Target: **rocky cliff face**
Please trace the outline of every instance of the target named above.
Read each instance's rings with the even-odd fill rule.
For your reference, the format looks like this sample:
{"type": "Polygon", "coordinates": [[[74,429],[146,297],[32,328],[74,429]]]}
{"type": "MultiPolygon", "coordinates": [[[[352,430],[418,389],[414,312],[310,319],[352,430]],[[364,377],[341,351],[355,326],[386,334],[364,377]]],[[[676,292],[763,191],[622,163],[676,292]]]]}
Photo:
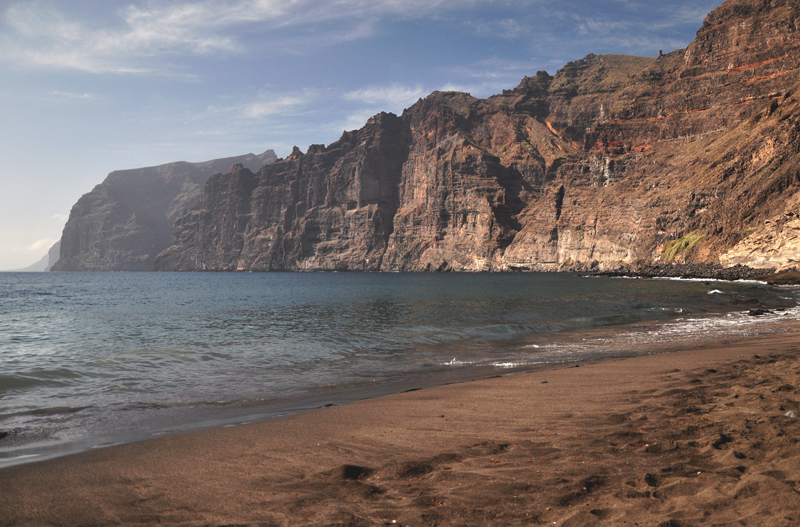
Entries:
{"type": "Polygon", "coordinates": [[[541,71],[515,88],[483,100],[461,93],[434,93],[397,116],[382,113],[327,147],[312,146],[305,155],[299,151],[255,173],[240,167],[212,177],[198,206],[176,223],[174,245],[159,256],[155,267],[164,270],[452,270],[456,271],[606,269],[639,262],[717,262],[786,268],[796,265],[800,247],[800,123],[798,119],[799,3],[782,0],[729,0],[709,15],[690,47],[655,58],[591,55],[565,66],[553,77],[541,71]]]}
{"type": "Polygon", "coordinates": [[[381,114],[370,119],[364,128],[356,132],[345,133],[340,140],[328,146],[312,145],[304,156],[296,147],[291,156],[259,171],[257,175],[239,164],[209,179],[204,196],[193,211],[179,219],[175,227],[175,244],[159,256],[157,267],[200,270],[354,269],[361,270],[380,270],[397,205],[401,171],[407,156],[407,130],[402,119],[390,114],[381,114]]]}
{"type": "Polygon", "coordinates": [[[258,156],[252,154],[197,163],[179,162],[152,167],[111,172],[104,181],[82,197],[73,207],[62,234],[60,255],[51,271],[153,271],[155,256],[171,245],[174,221],[194,206],[202,194],[206,182],[211,175],[228,167],[233,163],[241,163],[256,171],[277,158],[271,149],[258,156]]]}

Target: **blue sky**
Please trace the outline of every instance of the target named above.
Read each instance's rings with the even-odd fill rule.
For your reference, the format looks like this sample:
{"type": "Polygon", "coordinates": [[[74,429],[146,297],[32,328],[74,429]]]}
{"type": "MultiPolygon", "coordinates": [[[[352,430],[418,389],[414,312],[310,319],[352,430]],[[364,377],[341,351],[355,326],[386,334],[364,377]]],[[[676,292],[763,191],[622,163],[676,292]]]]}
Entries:
{"type": "Polygon", "coordinates": [[[544,69],[553,74],[567,62],[595,52],[652,56],[688,45],[707,14],[722,0],[679,0],[654,3],[644,0],[325,0],[285,0],[71,1],[0,0],[0,184],[0,269],[23,267],[39,259],[59,237],[72,205],[112,170],[155,165],[177,160],[197,161],[274,149],[280,158],[289,154],[294,144],[304,149],[311,143],[331,143],[345,131],[361,127],[368,117],[380,111],[399,112],[434,90],[462,90],[482,98],[515,86],[523,77],[544,69]]]}

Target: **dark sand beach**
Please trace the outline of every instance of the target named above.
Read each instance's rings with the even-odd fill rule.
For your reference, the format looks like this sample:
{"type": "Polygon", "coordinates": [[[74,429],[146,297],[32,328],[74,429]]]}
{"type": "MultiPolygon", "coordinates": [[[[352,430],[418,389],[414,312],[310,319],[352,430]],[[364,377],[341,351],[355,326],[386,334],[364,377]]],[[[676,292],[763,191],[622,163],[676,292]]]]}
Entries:
{"type": "Polygon", "coordinates": [[[568,526],[623,525],[658,526],[731,525],[800,526],[800,421],[787,412],[800,415],[800,343],[795,332],[772,337],[704,346],[678,352],[501,377],[410,392],[324,409],[262,423],[168,436],[0,470],[0,525],[438,525],[559,525],[568,526]]]}

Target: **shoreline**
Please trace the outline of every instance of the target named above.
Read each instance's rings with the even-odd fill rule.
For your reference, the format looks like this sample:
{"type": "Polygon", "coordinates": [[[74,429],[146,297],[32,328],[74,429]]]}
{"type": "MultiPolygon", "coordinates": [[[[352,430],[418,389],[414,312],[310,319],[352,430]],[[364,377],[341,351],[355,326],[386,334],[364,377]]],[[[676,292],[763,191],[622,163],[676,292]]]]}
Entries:
{"type": "MultiPolygon", "coordinates": [[[[758,282],[770,285],[800,285],[800,272],[796,268],[780,270],[773,268],[755,268],[739,264],[727,268],[717,264],[699,263],[669,264],[654,263],[641,265],[626,264],[616,269],[601,271],[594,265],[579,264],[573,267],[560,266],[556,268],[533,268],[511,267],[501,270],[474,271],[476,273],[541,273],[545,274],[554,273],[584,274],[588,276],[610,278],[631,278],[652,279],[665,278],[735,282],[758,282]]],[[[157,273],[161,274],[176,273],[197,273],[201,274],[212,273],[232,274],[241,273],[330,273],[397,274],[402,273],[417,274],[436,273],[449,274],[451,271],[337,270],[325,269],[304,269],[265,271],[249,271],[210,269],[206,270],[180,271],[121,271],[124,273],[157,273]]],[[[114,273],[119,271],[54,271],[57,273],[114,273]]],[[[35,272],[8,270],[0,273],[30,274],[35,272]]],[[[461,271],[456,273],[472,275],[473,271],[461,271]]],[[[41,271],[47,273],[53,271],[41,271]]]]}
{"type": "MultiPolygon", "coordinates": [[[[165,327],[189,328],[176,333],[156,329],[142,337],[134,333],[120,348],[124,363],[98,343],[110,331],[124,334],[130,327],[95,323],[106,314],[75,326],[82,328],[63,348],[66,353],[79,352],[87,339],[91,353],[77,356],[67,374],[81,374],[86,382],[65,377],[68,389],[63,395],[57,383],[34,376],[48,399],[26,405],[26,391],[8,392],[2,430],[10,434],[0,441],[0,467],[37,461],[93,448],[146,439],[152,436],[262,420],[300,411],[424,387],[600,359],[610,356],[630,356],[674,347],[677,339],[684,348],[701,341],[783,330],[789,320],[800,317],[796,304],[797,292],[755,285],[672,284],[657,280],[594,280],[581,276],[472,277],[466,281],[474,287],[511,283],[521,285],[510,299],[527,309],[524,316],[505,298],[492,300],[488,318],[470,299],[469,308],[448,310],[449,316],[466,314],[469,322],[454,318],[427,325],[409,310],[419,295],[397,295],[398,284],[408,291],[409,285],[460,284],[461,276],[366,279],[365,283],[394,286],[379,296],[393,312],[402,315],[387,334],[377,324],[383,309],[370,316],[371,330],[347,324],[371,308],[371,296],[352,305],[342,326],[356,333],[356,338],[325,345],[327,376],[318,376],[301,361],[300,368],[281,367],[281,360],[258,361],[262,348],[248,343],[249,335],[238,330],[209,333],[205,325],[170,315],[165,327]],[[593,292],[589,303],[574,293],[569,308],[557,317],[547,317],[546,305],[556,305],[562,289],[593,292]],[[93,365],[93,354],[112,360],[108,373],[93,365]],[[243,371],[237,352],[244,351],[256,372],[243,371]],[[104,380],[107,373],[131,381],[122,387],[104,380]],[[546,292],[529,303],[523,287],[546,292]],[[643,305],[635,299],[642,289],[650,292],[643,305]],[[764,317],[747,316],[754,307],[764,311],[764,317]],[[364,368],[354,357],[362,355],[369,348],[364,368]],[[93,398],[93,394],[111,393],[113,400],[93,398]],[[154,388],[145,395],[136,395],[142,385],[154,388]],[[632,301],[617,302],[622,290],[632,301]],[[383,349],[390,349],[389,360],[382,360],[383,349]],[[365,348],[351,351],[348,341],[365,348]],[[206,350],[221,347],[221,356],[206,350]],[[282,382],[284,377],[298,380],[293,383],[282,382]],[[268,367],[278,363],[277,373],[268,367]],[[340,366],[350,363],[352,372],[340,366]],[[35,454],[34,458],[11,458],[35,454]]],[[[249,291],[254,283],[267,290],[270,283],[297,283],[297,277],[270,279],[239,277],[247,280],[215,280],[211,282],[249,291]]],[[[262,330],[258,318],[263,300],[256,300],[244,306],[247,321],[282,345],[282,337],[305,338],[300,332],[281,334],[262,330]]],[[[360,276],[321,280],[320,276],[298,281],[319,285],[333,282],[347,292],[363,285],[360,276]]],[[[131,311],[120,307],[115,318],[149,321],[147,310],[131,311]]],[[[24,372],[37,366],[33,362],[4,377],[32,384],[24,372]]],[[[435,310],[465,296],[454,295],[445,304],[422,302],[426,314],[436,316],[435,310]]],[[[207,288],[205,279],[177,280],[177,284],[207,288]]],[[[182,314],[182,306],[162,307],[162,312],[182,314]]],[[[211,309],[197,320],[212,320],[218,313],[211,309]]],[[[46,345],[48,332],[33,336],[46,345]]],[[[19,350],[35,351],[36,345],[19,346],[19,350]]],[[[129,287],[149,280],[126,280],[129,287]]],[[[320,351],[310,346],[294,346],[300,350],[320,351]]],[[[125,300],[117,299],[113,305],[126,306],[125,300]]],[[[71,281],[53,280],[62,287],[71,281]]],[[[100,281],[112,286],[117,280],[100,281]]]]}
{"type": "MultiPolygon", "coordinates": [[[[366,383],[361,386],[338,391],[335,395],[308,394],[274,400],[273,403],[233,406],[234,414],[222,416],[221,412],[207,413],[200,419],[192,419],[166,427],[135,433],[121,433],[42,445],[38,443],[24,444],[19,449],[20,455],[0,458],[0,472],[4,469],[45,462],[96,450],[182,434],[199,433],[213,429],[255,425],[300,415],[305,413],[379,399],[385,397],[458,384],[477,382],[496,378],[557,370],[601,362],[624,360],[630,358],[675,352],[684,346],[667,345],[661,344],[658,350],[653,352],[634,351],[634,348],[620,348],[615,354],[598,356],[591,355],[577,360],[551,361],[502,365],[489,363],[458,370],[429,372],[424,374],[418,372],[405,380],[396,380],[373,385],[366,383]]],[[[704,342],[698,339],[695,344],[704,342]]]]}
{"type": "Polygon", "coordinates": [[[745,518],[754,525],[793,525],[800,520],[800,500],[796,499],[800,474],[800,448],[793,438],[800,432],[800,422],[785,413],[800,414],[797,391],[800,382],[799,335],[795,332],[776,336],[708,344],[674,352],[599,362],[438,386],[309,411],[259,423],[176,434],[0,469],[0,525],[115,523],[317,525],[392,525],[457,525],[462,523],[592,525],[604,522],[691,525],[701,520],[730,522],[745,518]]]}
{"type": "MultiPolygon", "coordinates": [[[[191,414],[182,414],[173,422],[161,416],[156,427],[134,429],[49,443],[22,443],[0,456],[0,470],[33,463],[38,463],[95,450],[179,434],[194,433],[213,429],[263,423],[335,406],[341,406],[404,393],[507,376],[550,371],[602,362],[680,352],[687,349],[713,347],[716,341],[758,340],[775,333],[800,333],[800,319],[785,320],[764,318],[751,314],[741,323],[754,325],[745,334],[723,333],[710,339],[708,335],[691,337],[685,336],[678,342],[669,342],[659,339],[643,342],[635,338],[629,341],[614,339],[614,347],[605,348],[609,330],[614,334],[637,331],[638,321],[621,326],[601,326],[560,341],[563,350],[547,353],[542,356],[531,355],[520,362],[457,363],[455,368],[441,368],[428,372],[414,372],[408,378],[379,382],[364,382],[328,393],[319,387],[306,393],[256,402],[248,400],[198,405],[191,414]],[[574,346],[587,344],[590,351],[572,352],[559,359],[555,356],[574,346]]],[[[777,315],[781,313],[767,310],[762,314],[777,315]]],[[[675,322],[659,321],[664,327],[675,322]]],[[[16,430],[10,430],[11,442],[16,430]]]]}

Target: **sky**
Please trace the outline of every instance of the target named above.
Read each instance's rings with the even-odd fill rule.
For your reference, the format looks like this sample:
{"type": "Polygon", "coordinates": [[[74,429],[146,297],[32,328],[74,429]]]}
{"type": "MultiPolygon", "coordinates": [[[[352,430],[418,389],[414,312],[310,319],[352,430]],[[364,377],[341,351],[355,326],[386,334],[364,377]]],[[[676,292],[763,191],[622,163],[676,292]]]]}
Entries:
{"type": "Polygon", "coordinates": [[[274,149],[279,157],[286,157],[295,145],[330,144],[345,131],[360,128],[370,116],[381,111],[398,113],[434,90],[460,90],[481,98],[515,87],[523,77],[544,69],[553,75],[566,63],[590,54],[619,53],[653,57],[689,45],[707,14],[722,0],[605,0],[263,0],[72,0],[68,1],[0,0],[0,269],[20,268],[38,261],[59,238],[73,204],[114,170],[150,166],[176,161],[201,161],[274,149]]]}

